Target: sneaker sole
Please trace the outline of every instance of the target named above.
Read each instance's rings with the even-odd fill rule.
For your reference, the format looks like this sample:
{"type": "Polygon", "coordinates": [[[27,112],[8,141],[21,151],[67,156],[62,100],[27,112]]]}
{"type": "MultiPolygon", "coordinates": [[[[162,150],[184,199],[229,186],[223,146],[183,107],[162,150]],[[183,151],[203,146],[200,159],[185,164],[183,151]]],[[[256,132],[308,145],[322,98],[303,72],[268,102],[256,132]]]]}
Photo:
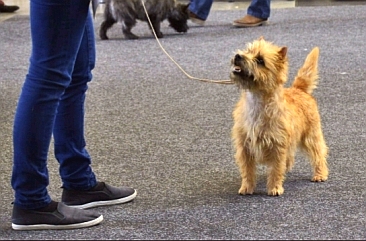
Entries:
{"type": "Polygon", "coordinates": [[[131,201],[136,197],[137,193],[136,189],[135,192],[129,196],[123,198],[111,200],[105,201],[97,201],[84,204],[80,205],[68,205],[68,206],[81,209],[86,209],[95,207],[112,205],[125,203],[131,201]]]}
{"type": "Polygon", "coordinates": [[[189,18],[192,22],[198,25],[203,26],[205,25],[205,21],[203,20],[202,20],[195,18],[191,18],[193,17],[189,18]]]}
{"type": "Polygon", "coordinates": [[[234,22],[233,25],[233,26],[240,27],[253,27],[267,25],[268,21],[263,21],[258,23],[252,24],[238,23],[234,22]]]}
{"type": "Polygon", "coordinates": [[[93,220],[81,223],[72,224],[62,225],[41,224],[29,225],[19,225],[12,223],[12,228],[15,230],[53,230],[57,230],[76,229],[90,227],[98,224],[102,222],[103,220],[103,215],[100,215],[99,217],[93,220]]]}

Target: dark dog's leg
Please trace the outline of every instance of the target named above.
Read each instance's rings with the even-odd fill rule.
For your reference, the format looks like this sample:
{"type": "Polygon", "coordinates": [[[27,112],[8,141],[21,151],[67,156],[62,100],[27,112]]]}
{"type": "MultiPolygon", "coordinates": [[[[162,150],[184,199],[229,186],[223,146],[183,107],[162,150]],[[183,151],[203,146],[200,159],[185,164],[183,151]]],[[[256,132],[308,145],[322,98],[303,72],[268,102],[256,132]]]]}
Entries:
{"type": "MultiPolygon", "coordinates": [[[[154,30],[157,37],[159,38],[163,38],[163,34],[160,30],[160,28],[161,20],[157,18],[154,16],[150,16],[150,19],[154,30]]],[[[148,21],[148,25],[150,28],[151,30],[151,27],[148,21]]]]}
{"type": "Polygon", "coordinates": [[[131,32],[131,30],[135,25],[137,20],[129,18],[125,18],[123,24],[122,29],[123,35],[124,33],[125,38],[130,39],[138,39],[139,37],[131,32]]]}
{"type": "Polygon", "coordinates": [[[104,20],[101,24],[99,32],[99,35],[102,40],[107,40],[108,38],[107,34],[107,30],[113,26],[116,22],[116,21],[113,17],[110,11],[108,6],[106,6],[104,13],[104,20]]]}
{"type": "Polygon", "coordinates": [[[103,40],[107,40],[108,38],[107,34],[107,30],[113,26],[116,22],[114,19],[110,19],[103,21],[100,27],[100,29],[99,34],[101,39],[103,40]]]}

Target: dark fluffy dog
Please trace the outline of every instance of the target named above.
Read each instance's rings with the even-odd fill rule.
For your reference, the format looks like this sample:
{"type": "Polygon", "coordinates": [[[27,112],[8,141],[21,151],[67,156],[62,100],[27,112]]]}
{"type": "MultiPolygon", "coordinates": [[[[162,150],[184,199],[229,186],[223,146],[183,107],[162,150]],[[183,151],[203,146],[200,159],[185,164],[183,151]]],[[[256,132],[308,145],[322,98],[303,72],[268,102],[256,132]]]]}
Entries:
{"type": "Polygon", "coordinates": [[[160,30],[160,25],[163,20],[168,19],[170,26],[178,32],[187,32],[188,28],[187,21],[189,17],[188,8],[189,4],[184,4],[178,3],[174,0],[105,0],[104,20],[101,24],[99,34],[102,40],[108,39],[107,30],[112,27],[115,23],[120,22],[122,23],[122,31],[126,39],[136,39],[139,37],[131,32],[131,30],[139,20],[148,22],[148,26],[151,28],[146,15],[142,2],[143,1],[156,34],[158,38],[162,38],[163,34],[160,30]]]}

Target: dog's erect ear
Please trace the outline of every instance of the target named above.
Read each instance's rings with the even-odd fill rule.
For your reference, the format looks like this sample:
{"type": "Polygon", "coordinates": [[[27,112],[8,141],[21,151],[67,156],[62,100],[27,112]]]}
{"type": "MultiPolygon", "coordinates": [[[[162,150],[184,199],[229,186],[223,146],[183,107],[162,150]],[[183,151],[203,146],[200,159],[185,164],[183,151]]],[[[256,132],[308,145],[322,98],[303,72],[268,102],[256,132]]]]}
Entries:
{"type": "Polygon", "coordinates": [[[181,3],[177,3],[176,6],[181,11],[185,13],[189,13],[188,6],[189,8],[190,3],[186,4],[181,3]]]}
{"type": "Polygon", "coordinates": [[[282,47],[279,52],[278,52],[282,59],[284,59],[286,57],[287,51],[287,47],[282,47]]]}
{"type": "Polygon", "coordinates": [[[258,40],[261,41],[261,40],[265,40],[263,36],[260,36],[258,40]]]}
{"type": "Polygon", "coordinates": [[[189,3],[183,6],[183,10],[184,12],[187,11],[190,4],[190,1],[189,3]]]}

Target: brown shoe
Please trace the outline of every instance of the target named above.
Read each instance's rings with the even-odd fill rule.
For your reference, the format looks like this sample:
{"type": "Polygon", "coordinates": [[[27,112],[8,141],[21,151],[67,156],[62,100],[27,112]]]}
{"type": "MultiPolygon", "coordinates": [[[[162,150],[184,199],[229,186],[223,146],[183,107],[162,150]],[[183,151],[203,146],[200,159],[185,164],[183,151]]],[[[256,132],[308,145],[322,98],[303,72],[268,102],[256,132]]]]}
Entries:
{"type": "Polygon", "coordinates": [[[268,20],[259,18],[249,15],[247,15],[240,19],[234,20],[233,25],[237,27],[254,27],[264,25],[268,22],[266,21],[268,20]]]}

